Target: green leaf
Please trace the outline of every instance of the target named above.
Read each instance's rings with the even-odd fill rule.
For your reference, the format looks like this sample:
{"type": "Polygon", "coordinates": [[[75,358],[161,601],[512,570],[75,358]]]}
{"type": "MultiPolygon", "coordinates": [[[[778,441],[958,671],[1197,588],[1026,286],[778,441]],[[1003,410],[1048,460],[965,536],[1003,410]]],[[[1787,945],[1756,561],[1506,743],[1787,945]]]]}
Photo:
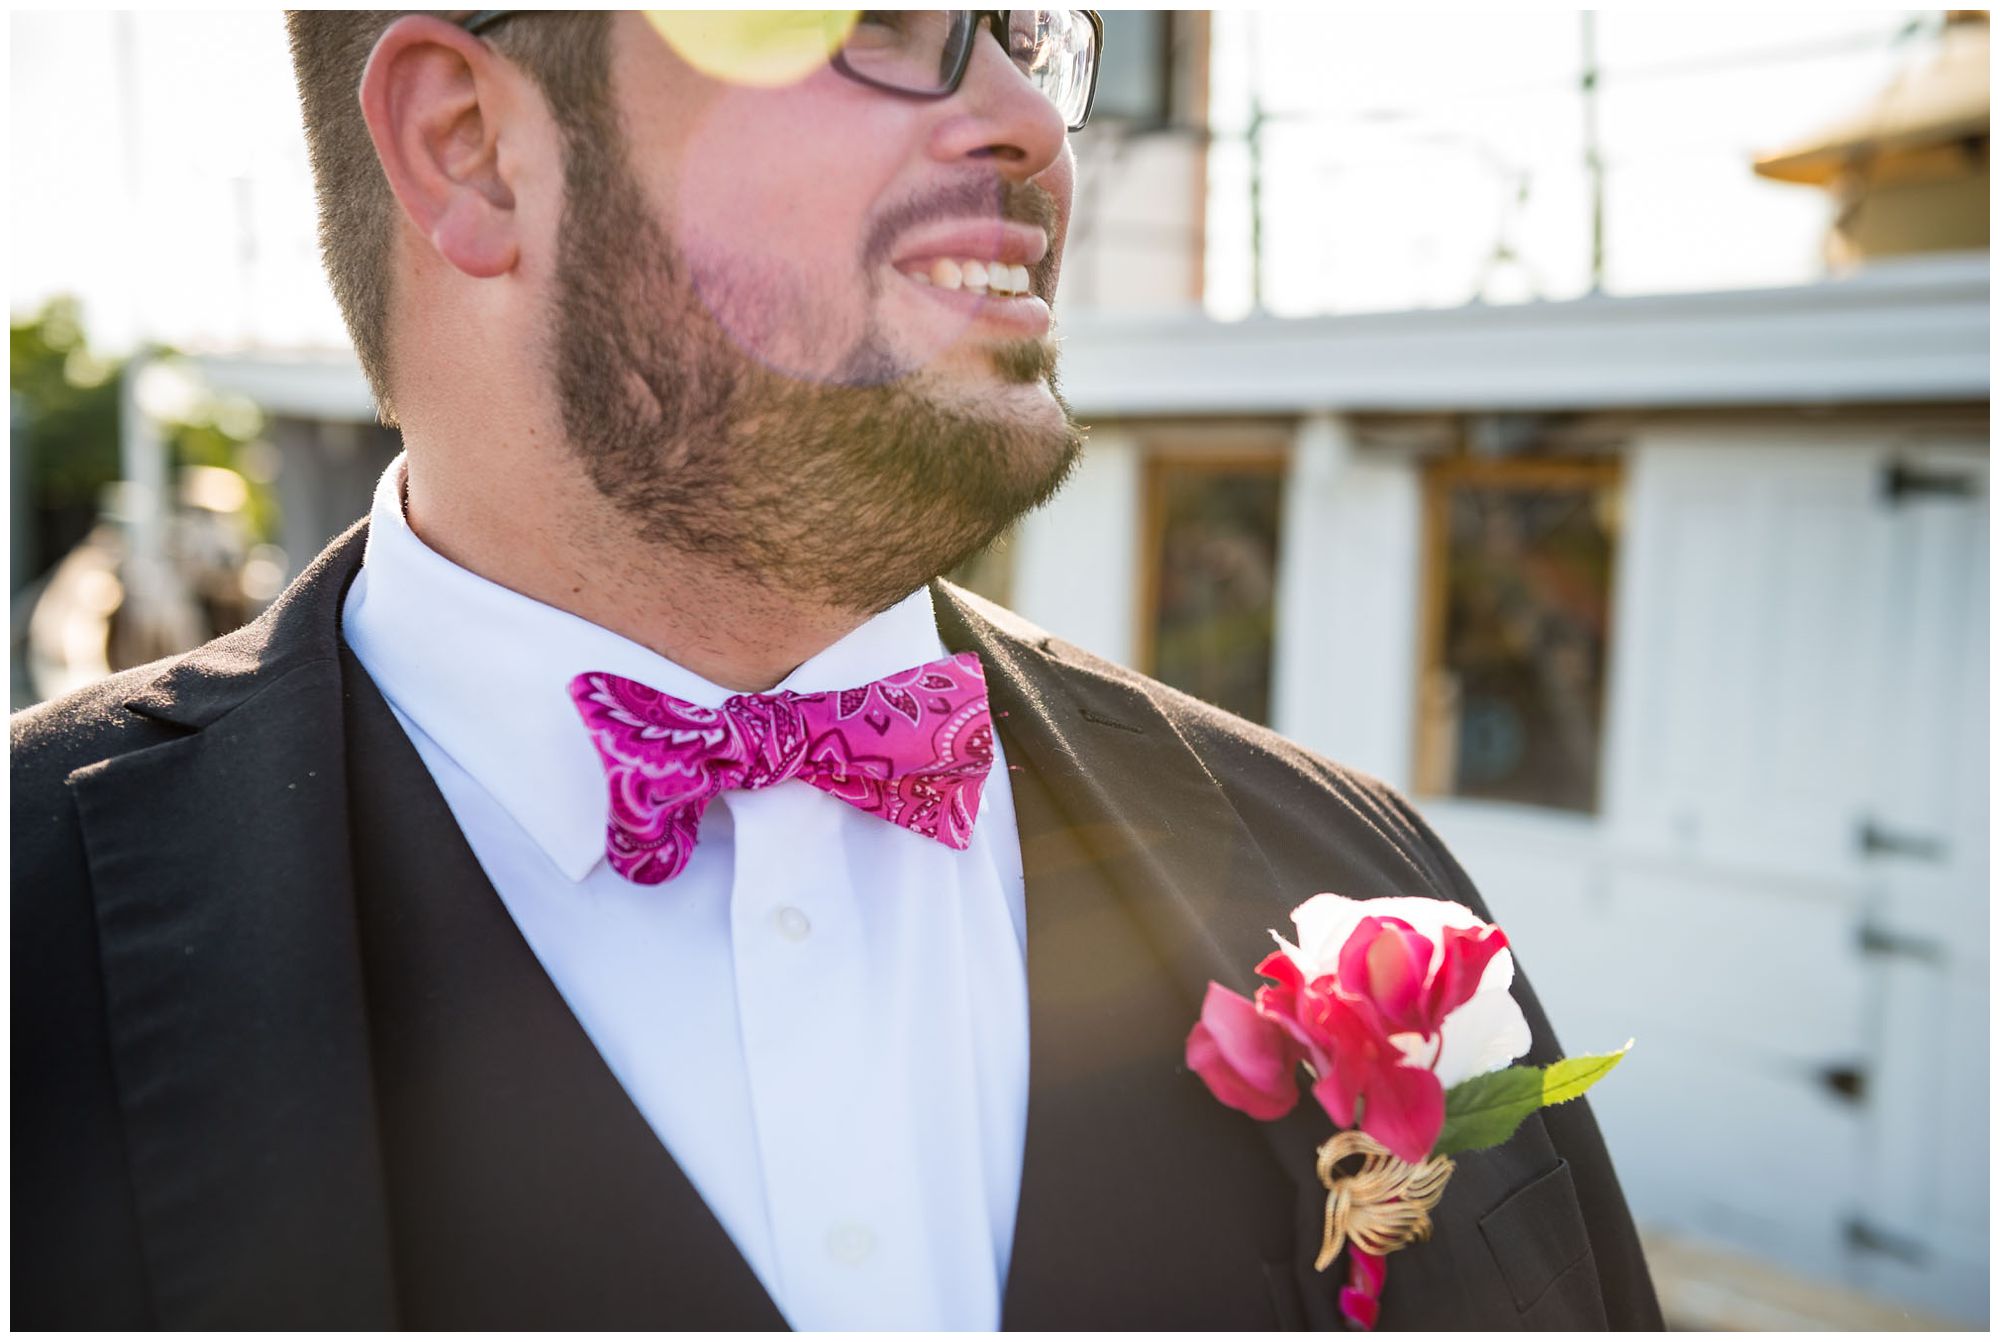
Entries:
{"type": "Polygon", "coordinates": [[[1632,1047],[1631,1041],[1614,1053],[1567,1058],[1546,1068],[1515,1066],[1467,1079],[1446,1094],[1446,1119],[1433,1150],[1435,1155],[1447,1155],[1499,1145],[1509,1139],[1528,1115],[1539,1109],[1577,1098],[1615,1067],[1632,1047]]]}
{"type": "Polygon", "coordinates": [[[1629,1039],[1624,1046],[1614,1052],[1600,1055],[1586,1055],[1562,1060],[1546,1069],[1543,1085],[1542,1105],[1546,1107],[1566,1102],[1583,1094],[1618,1065],[1634,1044],[1629,1039]]]}
{"type": "Polygon", "coordinates": [[[1497,1145],[1507,1140],[1527,1116],[1542,1106],[1544,1068],[1514,1066],[1467,1079],[1446,1093],[1446,1118],[1433,1152],[1439,1156],[1497,1145]]]}

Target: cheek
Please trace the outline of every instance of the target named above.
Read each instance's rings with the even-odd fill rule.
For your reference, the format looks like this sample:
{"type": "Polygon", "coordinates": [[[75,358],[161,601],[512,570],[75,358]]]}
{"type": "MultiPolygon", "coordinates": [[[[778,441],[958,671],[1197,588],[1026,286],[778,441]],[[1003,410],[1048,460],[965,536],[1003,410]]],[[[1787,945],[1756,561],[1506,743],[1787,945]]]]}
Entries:
{"type": "Polygon", "coordinates": [[[866,218],[866,201],[854,198],[853,184],[828,171],[824,159],[781,127],[761,125],[750,112],[754,97],[722,96],[684,142],[668,216],[696,298],[745,354],[794,377],[824,378],[865,331],[868,291],[858,267],[860,222],[866,218]]]}
{"type": "Polygon", "coordinates": [[[809,182],[801,176],[808,166],[793,160],[788,146],[763,139],[731,121],[726,99],[714,114],[704,119],[684,144],[675,203],[677,236],[779,256],[803,256],[808,250],[813,204],[809,182]]]}

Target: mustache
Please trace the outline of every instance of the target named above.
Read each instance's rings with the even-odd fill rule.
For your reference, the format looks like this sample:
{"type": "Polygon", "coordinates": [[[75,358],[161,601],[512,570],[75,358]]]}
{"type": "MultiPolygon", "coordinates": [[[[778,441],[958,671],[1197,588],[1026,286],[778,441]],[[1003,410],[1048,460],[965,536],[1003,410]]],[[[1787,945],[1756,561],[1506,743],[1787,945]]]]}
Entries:
{"type": "MultiPolygon", "coordinates": [[[[932,222],[971,218],[1014,222],[1040,227],[1053,244],[1057,239],[1061,215],[1052,193],[1031,182],[1013,182],[998,178],[982,176],[966,179],[900,202],[884,210],[870,227],[863,247],[863,266],[871,268],[888,260],[897,239],[913,228],[932,222]]],[[[1053,246],[1043,265],[1055,255],[1053,246]]]]}

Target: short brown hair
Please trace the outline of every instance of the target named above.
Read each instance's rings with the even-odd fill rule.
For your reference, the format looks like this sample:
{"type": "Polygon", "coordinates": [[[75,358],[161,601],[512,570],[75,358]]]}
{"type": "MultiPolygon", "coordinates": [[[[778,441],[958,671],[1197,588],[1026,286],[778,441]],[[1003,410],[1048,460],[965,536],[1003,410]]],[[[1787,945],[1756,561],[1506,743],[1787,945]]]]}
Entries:
{"type": "MultiPolygon", "coordinates": [[[[287,11],[290,46],[319,207],[319,232],[323,263],[384,424],[397,423],[391,395],[388,322],[397,203],[379,163],[359,105],[358,90],[369,55],[385,28],[409,11],[287,11]]],[[[540,88],[573,153],[581,136],[599,134],[610,119],[610,15],[604,11],[539,12],[499,24],[487,38],[495,49],[526,71],[540,88]]],[[[466,12],[430,12],[450,20],[466,12]]]]}

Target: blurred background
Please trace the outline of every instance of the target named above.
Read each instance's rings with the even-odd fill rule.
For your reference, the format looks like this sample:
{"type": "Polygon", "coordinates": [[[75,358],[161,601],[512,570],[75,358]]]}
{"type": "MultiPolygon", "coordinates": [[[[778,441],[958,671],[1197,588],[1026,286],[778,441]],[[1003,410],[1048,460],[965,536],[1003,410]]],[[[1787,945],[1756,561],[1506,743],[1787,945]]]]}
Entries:
{"type": "MultiPolygon", "coordinates": [[[[1068,491],[956,576],[1062,635],[1275,729],[1411,793],[1489,898],[1572,1053],[1639,1045],[1593,1100],[1649,1247],[1669,1321],[1682,1328],[1983,1327],[1989,1319],[1989,62],[1985,11],[1522,14],[1113,12],[1064,276],[1065,391],[1093,433],[1068,491]]],[[[279,14],[151,12],[11,15],[11,697],[16,708],[201,641],[252,617],[367,501],[398,441],[379,424],[317,264],[312,193],[279,14]]]]}

